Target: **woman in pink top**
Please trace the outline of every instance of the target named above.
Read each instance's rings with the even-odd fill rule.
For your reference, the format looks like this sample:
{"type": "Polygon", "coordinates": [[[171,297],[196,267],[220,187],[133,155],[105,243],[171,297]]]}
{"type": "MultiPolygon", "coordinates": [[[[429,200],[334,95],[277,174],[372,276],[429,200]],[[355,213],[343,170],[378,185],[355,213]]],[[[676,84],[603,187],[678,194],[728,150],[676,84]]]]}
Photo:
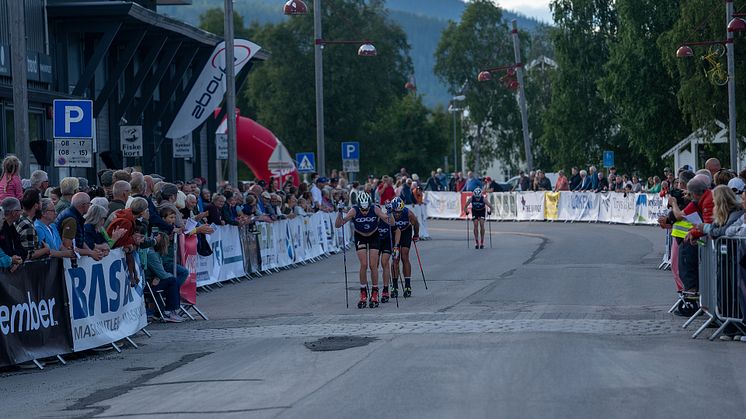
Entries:
{"type": "Polygon", "coordinates": [[[564,172],[565,171],[560,170],[558,179],[555,185],[555,192],[564,191],[569,191],[569,182],[564,172]]]}
{"type": "Polygon", "coordinates": [[[0,178],[0,201],[7,197],[14,197],[20,200],[23,195],[23,191],[19,174],[21,167],[21,161],[15,156],[10,155],[5,158],[2,163],[2,175],[0,178]]]}

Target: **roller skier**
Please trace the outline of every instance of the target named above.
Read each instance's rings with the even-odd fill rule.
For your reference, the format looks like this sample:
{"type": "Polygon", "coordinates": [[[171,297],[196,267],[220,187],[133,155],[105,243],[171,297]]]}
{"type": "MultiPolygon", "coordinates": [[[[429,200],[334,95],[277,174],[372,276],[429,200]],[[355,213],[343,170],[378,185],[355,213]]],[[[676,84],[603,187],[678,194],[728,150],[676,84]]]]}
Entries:
{"type": "Polygon", "coordinates": [[[354,206],[343,216],[344,203],[340,202],[338,206],[339,213],[335,223],[335,228],[340,228],[347,222],[352,221],[354,230],[354,240],[356,251],[360,264],[359,278],[360,282],[360,299],[357,308],[364,308],[367,304],[371,308],[378,307],[379,303],[378,274],[379,244],[379,236],[378,227],[381,220],[386,222],[387,216],[377,205],[371,205],[371,196],[363,192],[358,195],[358,205],[354,206]],[[372,288],[368,302],[368,289],[367,272],[370,268],[372,288]]]}
{"type": "Polygon", "coordinates": [[[406,299],[412,295],[411,283],[411,264],[409,258],[409,253],[412,242],[419,240],[419,223],[417,218],[412,211],[405,207],[402,199],[398,197],[393,199],[391,203],[393,211],[395,237],[393,253],[394,265],[392,283],[392,296],[398,296],[398,286],[399,260],[401,260],[404,279],[404,288],[403,295],[406,299]]]}
{"type": "Polygon", "coordinates": [[[468,216],[471,208],[472,219],[475,242],[475,248],[480,250],[484,248],[486,210],[488,207],[490,215],[493,209],[492,205],[486,200],[482,194],[482,189],[478,187],[473,190],[473,194],[467,201],[465,207],[465,212],[468,216]],[[481,230],[481,241],[479,233],[481,230]]]}

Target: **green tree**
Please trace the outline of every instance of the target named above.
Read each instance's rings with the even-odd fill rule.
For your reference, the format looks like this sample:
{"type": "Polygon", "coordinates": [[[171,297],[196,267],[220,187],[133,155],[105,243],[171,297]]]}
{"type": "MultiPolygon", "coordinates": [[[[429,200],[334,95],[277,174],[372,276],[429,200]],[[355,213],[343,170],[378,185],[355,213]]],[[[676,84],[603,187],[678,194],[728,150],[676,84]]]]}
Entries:
{"type": "Polygon", "coordinates": [[[391,168],[406,167],[410,173],[418,173],[424,181],[431,170],[439,165],[443,156],[448,154],[449,134],[449,115],[441,107],[431,112],[424,106],[421,95],[410,94],[394,101],[389,108],[382,112],[381,117],[365,125],[369,136],[368,144],[395,144],[395,146],[377,146],[365,151],[365,155],[371,157],[366,167],[369,173],[384,173],[391,172],[391,168]]]}
{"type": "Polygon", "coordinates": [[[614,38],[618,26],[612,0],[553,0],[550,4],[556,26],[552,34],[558,68],[552,75],[551,101],[543,120],[544,131],[538,142],[556,168],[568,168],[572,166],[600,162],[603,149],[620,149],[625,141],[615,128],[611,106],[602,99],[596,83],[605,75],[604,66],[609,57],[609,44],[614,38]]]}
{"type": "MultiPolygon", "coordinates": [[[[322,6],[322,19],[325,29],[323,38],[331,40],[373,39],[378,52],[378,57],[367,58],[357,56],[357,45],[330,45],[324,48],[324,79],[325,143],[328,169],[341,166],[340,144],[344,141],[360,140],[363,152],[361,164],[364,169],[368,163],[367,151],[378,147],[391,148],[396,147],[395,138],[379,138],[372,142],[365,123],[380,119],[395,101],[405,95],[404,85],[413,68],[408,53],[409,48],[404,32],[387,18],[383,1],[343,0],[325,0],[322,6]]],[[[315,111],[313,37],[313,17],[309,15],[292,18],[278,24],[254,25],[250,28],[256,42],[272,54],[270,59],[252,71],[244,95],[248,99],[251,115],[276,134],[293,151],[315,150],[315,111]]]]}
{"type": "Polygon", "coordinates": [[[630,170],[659,172],[663,165],[660,155],[687,134],[675,95],[678,84],[664,68],[660,50],[656,43],[661,34],[670,29],[679,18],[678,11],[679,0],[617,0],[616,7],[619,18],[619,28],[616,42],[611,42],[609,60],[605,65],[605,76],[599,81],[602,97],[614,108],[614,120],[629,143],[629,148],[621,150],[619,159],[623,168],[630,170]]]}
{"type": "Polygon", "coordinates": [[[466,161],[472,161],[474,170],[479,171],[483,168],[481,164],[496,157],[513,165],[523,157],[520,115],[513,92],[506,90],[500,82],[479,83],[476,78],[480,70],[495,66],[507,65],[514,62],[514,54],[510,30],[503,18],[503,11],[489,0],[475,0],[468,3],[459,23],[451,21],[443,32],[436,53],[435,73],[450,89],[453,94],[466,92],[466,99],[464,104],[468,109],[469,115],[465,122],[470,127],[464,138],[466,147],[471,152],[466,161]]]}
{"type": "MultiPolygon", "coordinates": [[[[680,13],[670,29],[659,38],[658,43],[663,63],[672,79],[678,81],[676,93],[679,107],[691,130],[702,128],[717,131],[713,121],[719,120],[728,125],[728,103],[726,86],[718,86],[710,82],[705,75],[705,71],[708,67],[700,58],[707,54],[709,47],[703,46],[693,46],[694,57],[679,60],[674,52],[685,42],[711,41],[724,40],[726,35],[724,2],[715,3],[703,0],[680,0],[680,13]]],[[[740,105],[746,102],[746,68],[742,63],[746,48],[743,35],[736,34],[735,46],[736,88],[736,103],[740,105]]],[[[746,106],[737,106],[737,121],[746,121],[746,106]]],[[[718,59],[724,67],[727,62],[724,55],[718,59]]],[[[741,124],[737,129],[741,135],[746,131],[741,124]]],[[[736,3],[736,10],[745,3],[741,1],[736,3]]]]}

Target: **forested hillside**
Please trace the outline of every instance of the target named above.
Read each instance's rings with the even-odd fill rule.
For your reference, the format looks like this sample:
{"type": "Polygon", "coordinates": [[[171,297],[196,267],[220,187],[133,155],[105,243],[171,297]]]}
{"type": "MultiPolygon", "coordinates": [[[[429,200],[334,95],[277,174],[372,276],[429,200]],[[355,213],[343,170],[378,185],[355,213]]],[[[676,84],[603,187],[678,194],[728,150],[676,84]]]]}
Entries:
{"type": "MultiPolygon", "coordinates": [[[[461,0],[387,0],[386,4],[390,12],[390,19],[402,27],[406,33],[411,47],[411,55],[414,66],[419,93],[423,94],[425,103],[429,106],[446,105],[450,97],[448,90],[435,76],[433,72],[435,50],[441,34],[449,19],[457,21],[461,15],[465,6],[461,0]]],[[[242,0],[234,3],[235,11],[243,17],[246,25],[256,22],[261,24],[281,21],[287,18],[282,13],[283,0],[242,0]]],[[[159,12],[187,22],[194,25],[198,24],[200,15],[209,8],[223,8],[223,0],[194,0],[191,6],[160,6],[159,12]]],[[[533,31],[542,24],[535,20],[507,11],[505,15],[505,20],[517,19],[522,30],[533,31]]]]}

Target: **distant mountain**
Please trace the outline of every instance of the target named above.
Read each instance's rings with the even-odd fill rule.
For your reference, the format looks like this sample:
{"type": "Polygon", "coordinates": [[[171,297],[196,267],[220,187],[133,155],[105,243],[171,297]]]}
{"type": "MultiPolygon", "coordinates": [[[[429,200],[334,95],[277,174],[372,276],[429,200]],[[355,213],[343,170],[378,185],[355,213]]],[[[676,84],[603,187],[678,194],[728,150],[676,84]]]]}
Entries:
{"type": "MultiPolygon", "coordinates": [[[[458,21],[466,5],[460,0],[387,0],[386,4],[389,11],[391,20],[399,24],[406,33],[411,47],[410,54],[413,61],[418,90],[424,97],[427,106],[446,105],[450,97],[447,87],[440,82],[433,73],[433,69],[435,61],[434,54],[442,32],[449,20],[458,21]]],[[[265,23],[277,23],[287,18],[282,12],[283,1],[273,0],[242,0],[234,3],[234,10],[243,17],[247,26],[252,22],[265,23]]],[[[194,25],[198,24],[200,15],[209,8],[223,8],[224,0],[193,0],[192,5],[186,6],[159,6],[159,12],[194,25]]],[[[543,25],[541,22],[507,10],[503,17],[508,21],[516,19],[520,28],[532,32],[543,25]]]]}

